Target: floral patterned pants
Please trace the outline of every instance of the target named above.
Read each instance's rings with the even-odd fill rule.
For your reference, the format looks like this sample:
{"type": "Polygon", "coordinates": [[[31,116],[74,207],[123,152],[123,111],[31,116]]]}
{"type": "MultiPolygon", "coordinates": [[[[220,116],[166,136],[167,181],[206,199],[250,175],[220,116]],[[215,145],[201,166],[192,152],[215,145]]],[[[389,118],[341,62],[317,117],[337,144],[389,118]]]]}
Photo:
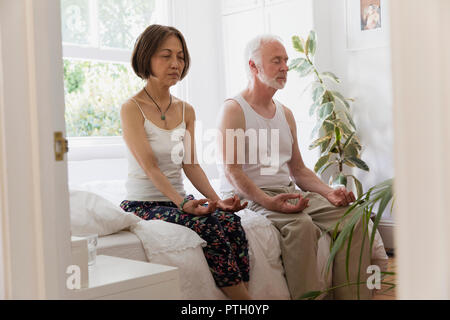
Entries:
{"type": "MultiPolygon", "coordinates": [[[[238,284],[242,281],[249,282],[249,267],[248,244],[245,234],[240,222],[240,217],[233,213],[217,210],[211,214],[203,216],[198,216],[186,213],[182,211],[172,202],[142,201],[131,201],[125,200],[119,205],[125,212],[131,212],[142,219],[149,220],[157,219],[185,226],[196,232],[207,244],[203,249],[209,268],[218,287],[225,287],[238,284]]],[[[191,195],[187,197],[191,200],[195,198],[191,195]]]]}

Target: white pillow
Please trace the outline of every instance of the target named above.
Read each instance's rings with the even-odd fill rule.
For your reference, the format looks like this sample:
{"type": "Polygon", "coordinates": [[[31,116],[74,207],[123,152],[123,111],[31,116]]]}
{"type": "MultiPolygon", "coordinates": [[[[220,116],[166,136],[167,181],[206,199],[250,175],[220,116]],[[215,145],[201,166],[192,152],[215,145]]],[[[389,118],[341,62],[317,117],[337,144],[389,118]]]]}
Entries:
{"type": "Polygon", "coordinates": [[[112,234],[127,228],[142,220],[133,214],[125,212],[119,207],[108,200],[95,193],[83,190],[70,189],[70,205],[71,227],[72,235],[90,233],[96,233],[100,236],[112,234]]]}

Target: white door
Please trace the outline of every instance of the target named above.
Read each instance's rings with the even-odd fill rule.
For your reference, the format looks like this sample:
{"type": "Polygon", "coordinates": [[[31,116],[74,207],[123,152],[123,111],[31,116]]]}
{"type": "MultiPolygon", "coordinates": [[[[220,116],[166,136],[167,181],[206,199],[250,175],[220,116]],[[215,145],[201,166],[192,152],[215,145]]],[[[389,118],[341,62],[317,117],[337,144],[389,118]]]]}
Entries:
{"type": "Polygon", "coordinates": [[[65,132],[63,73],[59,0],[0,0],[0,39],[1,43],[0,104],[0,162],[2,227],[1,231],[3,255],[4,288],[6,298],[21,299],[50,299],[66,297],[65,281],[66,277],[65,270],[70,261],[70,226],[66,161],[56,161],[54,150],[54,132],[65,132]]]}

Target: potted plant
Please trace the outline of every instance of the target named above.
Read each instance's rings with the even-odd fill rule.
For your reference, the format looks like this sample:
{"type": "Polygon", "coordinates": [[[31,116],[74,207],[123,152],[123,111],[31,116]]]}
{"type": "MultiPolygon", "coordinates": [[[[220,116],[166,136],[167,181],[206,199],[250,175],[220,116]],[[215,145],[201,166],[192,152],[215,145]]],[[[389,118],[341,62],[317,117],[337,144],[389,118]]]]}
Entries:
{"type": "Polygon", "coordinates": [[[313,104],[309,107],[309,116],[316,116],[316,124],[311,133],[311,138],[318,136],[309,147],[311,149],[320,148],[320,156],[314,167],[314,171],[320,175],[332,166],[336,170],[330,177],[329,184],[333,186],[340,185],[347,186],[349,178],[353,180],[358,198],[364,193],[361,182],[352,174],[344,174],[344,166],[355,167],[369,172],[369,167],[361,158],[361,144],[356,131],[356,126],[352,118],[350,103],[354,100],[345,97],[337,91],[330,88],[326,81],[330,81],[337,85],[341,82],[333,72],[319,72],[313,60],[317,44],[315,32],[311,30],[306,41],[301,37],[296,35],[292,37],[293,48],[303,56],[293,59],[289,66],[289,71],[294,70],[298,72],[300,77],[314,76],[304,91],[310,89],[313,104]]]}
{"type": "MultiPolygon", "coordinates": [[[[371,187],[365,194],[361,183],[354,175],[344,173],[344,166],[355,167],[369,172],[369,167],[360,157],[362,148],[356,131],[356,127],[350,112],[350,103],[353,99],[346,98],[339,92],[329,88],[325,80],[340,84],[339,78],[332,72],[319,72],[313,60],[317,45],[315,31],[310,31],[306,41],[297,35],[292,37],[293,48],[303,56],[292,60],[288,69],[297,71],[301,77],[315,75],[305,90],[310,89],[312,101],[309,111],[310,116],[315,115],[317,122],[311,133],[311,138],[318,136],[308,148],[312,149],[320,147],[320,156],[313,169],[316,173],[321,174],[330,167],[334,165],[335,173],[330,176],[329,184],[333,186],[340,185],[347,186],[349,177],[353,180],[357,194],[357,200],[348,209],[340,220],[331,231],[332,241],[330,248],[330,255],[327,262],[326,270],[327,274],[337,252],[342,249],[347,240],[350,247],[354,228],[357,222],[362,219],[364,231],[363,242],[369,232],[369,226],[373,221],[372,230],[369,236],[370,252],[375,238],[376,231],[384,211],[393,198],[393,178],[371,187]],[[344,219],[348,219],[342,230],[338,233],[339,226],[344,219]],[[378,206],[377,213],[372,210],[378,206]]],[[[306,292],[302,299],[315,299],[338,287],[334,287],[321,291],[306,292]]],[[[357,281],[353,283],[349,281],[341,286],[358,285],[357,296],[359,300],[359,284],[362,284],[358,275],[357,281]]],[[[362,251],[359,262],[358,274],[361,275],[362,251]]],[[[392,289],[395,284],[383,282],[380,283],[390,285],[392,289]]],[[[346,264],[348,269],[349,258],[347,254],[346,264]]],[[[383,275],[394,274],[390,272],[382,272],[383,275]]]]}
{"type": "MultiPolygon", "coordinates": [[[[325,278],[329,272],[331,265],[337,252],[343,248],[344,244],[348,241],[348,246],[350,245],[355,225],[361,218],[364,230],[363,243],[361,250],[358,268],[358,278],[356,282],[350,282],[349,278],[346,283],[337,287],[328,288],[323,291],[311,291],[302,296],[301,299],[315,299],[333,290],[343,286],[358,285],[357,290],[357,299],[359,299],[359,284],[365,284],[365,282],[361,282],[361,272],[366,272],[361,267],[364,244],[366,236],[369,232],[369,223],[374,207],[378,206],[377,212],[373,221],[373,226],[372,231],[369,236],[369,247],[371,253],[375,237],[376,229],[384,211],[390,202],[392,201],[391,211],[394,203],[393,183],[393,179],[389,179],[372,187],[350,206],[340,220],[335,226],[334,230],[330,230],[332,237],[332,242],[330,248],[330,255],[327,261],[325,278]],[[343,220],[349,218],[345,225],[339,233],[337,231],[343,220]]],[[[390,290],[394,288],[396,284],[381,280],[381,284],[388,285],[390,290]]],[[[380,273],[383,277],[387,275],[393,275],[396,273],[383,271],[380,273]]],[[[349,257],[347,254],[346,265],[348,271],[349,257]]]]}

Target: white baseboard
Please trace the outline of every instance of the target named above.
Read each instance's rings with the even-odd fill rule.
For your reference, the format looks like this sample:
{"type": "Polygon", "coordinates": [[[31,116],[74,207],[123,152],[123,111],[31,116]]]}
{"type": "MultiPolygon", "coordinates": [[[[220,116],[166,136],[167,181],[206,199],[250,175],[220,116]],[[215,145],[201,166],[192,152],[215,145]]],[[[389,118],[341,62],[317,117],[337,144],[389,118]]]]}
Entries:
{"type": "Polygon", "coordinates": [[[383,241],[384,245],[387,250],[390,249],[394,249],[394,230],[395,226],[394,221],[390,220],[385,220],[381,219],[379,224],[378,227],[378,231],[379,231],[383,241]]]}

